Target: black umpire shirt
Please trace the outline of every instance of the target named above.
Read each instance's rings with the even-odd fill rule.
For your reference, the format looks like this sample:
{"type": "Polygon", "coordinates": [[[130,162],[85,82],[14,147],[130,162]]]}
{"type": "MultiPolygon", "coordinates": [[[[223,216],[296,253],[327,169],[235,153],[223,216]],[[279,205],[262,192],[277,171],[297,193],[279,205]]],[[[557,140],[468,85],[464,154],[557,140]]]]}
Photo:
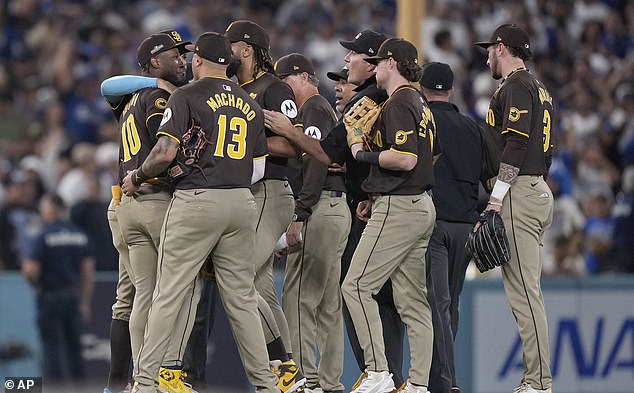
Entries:
{"type": "MultiPolygon", "coordinates": [[[[347,132],[343,123],[343,119],[340,119],[325,139],[320,142],[323,150],[329,157],[334,162],[341,165],[346,163],[346,178],[345,182],[348,199],[350,205],[356,207],[358,202],[368,199],[367,194],[361,189],[361,185],[368,175],[370,169],[370,165],[366,163],[359,163],[352,155],[349,147],[347,143],[347,132]]],[[[344,114],[358,101],[366,95],[380,105],[388,98],[387,93],[377,87],[374,74],[362,84],[355,89],[356,94],[352,97],[344,109],[344,114]]]]}
{"type": "Polygon", "coordinates": [[[433,190],[433,199],[436,209],[437,219],[450,222],[475,223],[479,217],[476,208],[478,198],[479,180],[481,171],[482,153],[481,145],[482,141],[480,128],[474,120],[459,113],[459,109],[452,103],[440,101],[430,101],[429,105],[433,113],[436,126],[436,142],[442,147],[442,153],[434,165],[435,184],[433,190]]]}

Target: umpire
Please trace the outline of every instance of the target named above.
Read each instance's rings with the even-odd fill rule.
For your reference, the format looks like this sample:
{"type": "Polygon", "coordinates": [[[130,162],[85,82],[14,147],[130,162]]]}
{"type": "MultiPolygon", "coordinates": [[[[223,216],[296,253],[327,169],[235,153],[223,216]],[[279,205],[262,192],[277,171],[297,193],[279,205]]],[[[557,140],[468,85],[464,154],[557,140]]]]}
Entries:
{"type": "Polygon", "coordinates": [[[454,340],[457,333],[459,296],[462,289],[466,270],[471,258],[465,246],[468,234],[477,220],[478,214],[476,210],[482,157],[481,148],[481,130],[473,120],[461,114],[456,106],[449,102],[453,89],[453,73],[448,64],[434,62],[425,66],[420,83],[423,94],[428,101],[436,123],[436,135],[435,142],[440,145],[442,151],[434,166],[435,185],[433,191],[433,199],[436,209],[436,223],[426,255],[427,271],[428,298],[432,311],[432,319],[434,330],[434,348],[430,373],[429,390],[433,393],[444,393],[459,392],[456,381],[454,358],[454,340]]]}

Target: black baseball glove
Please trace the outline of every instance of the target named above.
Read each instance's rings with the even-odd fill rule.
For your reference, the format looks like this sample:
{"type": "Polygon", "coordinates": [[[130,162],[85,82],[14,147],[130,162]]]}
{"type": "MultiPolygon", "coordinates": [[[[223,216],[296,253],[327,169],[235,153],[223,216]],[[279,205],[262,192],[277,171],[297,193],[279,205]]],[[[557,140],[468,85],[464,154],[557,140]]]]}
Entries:
{"type": "Polygon", "coordinates": [[[510,259],[509,244],[501,214],[493,210],[489,210],[482,213],[479,220],[481,224],[477,230],[470,233],[467,242],[466,246],[471,254],[476,265],[480,272],[485,272],[499,266],[506,264],[510,259]]]}
{"type": "Polygon", "coordinates": [[[168,169],[168,176],[177,180],[191,173],[194,168],[200,169],[205,177],[203,170],[198,164],[201,155],[210,143],[205,134],[204,130],[192,118],[192,126],[183,134],[179,149],[176,158],[168,169]]]}

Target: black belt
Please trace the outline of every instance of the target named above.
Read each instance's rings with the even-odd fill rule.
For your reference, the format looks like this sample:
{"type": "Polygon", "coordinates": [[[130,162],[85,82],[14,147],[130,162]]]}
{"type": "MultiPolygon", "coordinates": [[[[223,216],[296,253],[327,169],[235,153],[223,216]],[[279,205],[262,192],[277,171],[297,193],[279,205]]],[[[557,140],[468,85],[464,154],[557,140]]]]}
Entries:
{"type": "Polygon", "coordinates": [[[341,197],[343,196],[343,192],[341,191],[330,191],[330,197],[341,197]]]}

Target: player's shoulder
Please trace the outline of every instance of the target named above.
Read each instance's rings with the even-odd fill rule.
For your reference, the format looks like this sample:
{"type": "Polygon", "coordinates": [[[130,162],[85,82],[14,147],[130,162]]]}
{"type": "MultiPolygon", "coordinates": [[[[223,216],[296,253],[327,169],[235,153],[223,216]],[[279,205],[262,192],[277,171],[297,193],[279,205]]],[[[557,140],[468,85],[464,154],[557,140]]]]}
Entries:
{"type": "Polygon", "coordinates": [[[167,102],[170,96],[170,93],[162,89],[158,88],[145,88],[137,92],[139,95],[139,101],[144,103],[146,107],[155,107],[158,109],[164,110],[167,106],[167,102]]]}

